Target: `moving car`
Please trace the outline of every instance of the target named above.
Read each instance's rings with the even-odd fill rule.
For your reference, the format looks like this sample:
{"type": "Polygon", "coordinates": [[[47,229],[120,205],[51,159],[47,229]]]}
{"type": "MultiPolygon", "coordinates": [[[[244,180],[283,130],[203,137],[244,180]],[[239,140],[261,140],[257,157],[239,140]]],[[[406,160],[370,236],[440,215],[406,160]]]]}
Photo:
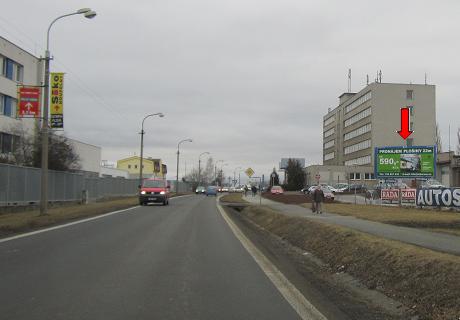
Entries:
{"type": "Polygon", "coordinates": [[[206,193],[205,191],[206,196],[211,196],[209,195],[217,196],[218,188],[215,186],[208,186],[206,189],[206,193]]]}
{"type": "Polygon", "coordinates": [[[204,186],[198,186],[195,191],[196,194],[204,194],[206,190],[204,186]]]}
{"type": "Polygon", "coordinates": [[[164,205],[169,205],[169,188],[170,188],[167,184],[166,180],[162,179],[154,178],[150,178],[148,179],[143,179],[142,183],[139,189],[139,204],[142,206],[152,202],[153,203],[161,203],[164,205]]]}
{"type": "Polygon", "coordinates": [[[281,186],[272,186],[270,190],[270,193],[273,194],[283,194],[284,192],[284,191],[281,186]]]}

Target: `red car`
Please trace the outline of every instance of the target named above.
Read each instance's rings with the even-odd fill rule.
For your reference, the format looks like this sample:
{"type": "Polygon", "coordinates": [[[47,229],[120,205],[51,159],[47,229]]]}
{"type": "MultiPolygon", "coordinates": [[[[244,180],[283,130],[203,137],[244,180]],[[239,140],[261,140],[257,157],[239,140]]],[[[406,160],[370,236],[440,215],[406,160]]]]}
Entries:
{"type": "Polygon", "coordinates": [[[284,191],[281,186],[272,186],[270,190],[271,194],[283,194],[284,192],[284,191]]]}
{"type": "Polygon", "coordinates": [[[167,184],[166,180],[163,179],[153,178],[150,179],[144,179],[140,187],[139,194],[139,203],[141,206],[146,205],[151,202],[157,203],[161,203],[164,205],[169,205],[169,188],[170,188],[167,184]]]}

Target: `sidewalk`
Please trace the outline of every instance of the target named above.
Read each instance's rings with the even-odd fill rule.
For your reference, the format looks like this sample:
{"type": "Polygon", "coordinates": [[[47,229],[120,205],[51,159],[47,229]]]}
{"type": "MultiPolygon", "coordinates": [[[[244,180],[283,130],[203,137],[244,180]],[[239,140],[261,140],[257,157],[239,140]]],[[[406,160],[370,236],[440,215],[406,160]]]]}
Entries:
{"type": "MultiPolygon", "coordinates": [[[[346,227],[357,230],[388,239],[395,240],[423,247],[442,252],[458,255],[460,255],[460,237],[446,234],[432,232],[414,228],[402,227],[376,222],[360,219],[350,216],[343,216],[335,214],[325,213],[319,215],[312,213],[310,209],[305,208],[298,205],[290,205],[277,202],[268,199],[262,198],[262,204],[289,216],[308,218],[346,227]]],[[[250,195],[242,198],[253,204],[259,205],[259,194],[255,198],[250,195]]]]}

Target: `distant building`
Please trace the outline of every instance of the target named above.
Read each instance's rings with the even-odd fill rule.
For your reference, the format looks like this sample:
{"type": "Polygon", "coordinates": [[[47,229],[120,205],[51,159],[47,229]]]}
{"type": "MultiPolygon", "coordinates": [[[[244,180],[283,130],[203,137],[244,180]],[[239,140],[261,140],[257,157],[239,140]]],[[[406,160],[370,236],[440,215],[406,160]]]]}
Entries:
{"type": "Polygon", "coordinates": [[[37,86],[41,85],[43,77],[41,60],[4,38],[0,36],[0,156],[6,157],[10,154],[20,138],[21,134],[19,132],[23,130],[25,134],[34,134],[34,127],[37,120],[32,118],[26,119],[17,119],[16,117],[18,84],[37,86]]]}
{"type": "Polygon", "coordinates": [[[100,164],[101,162],[101,147],[82,142],[77,140],[68,138],[69,143],[71,144],[73,148],[75,153],[79,156],[80,171],[91,172],[99,175],[101,168],[100,164]]]}
{"type": "MultiPolygon", "coordinates": [[[[163,164],[161,159],[143,158],[143,177],[146,178],[155,177],[162,178],[166,178],[167,170],[167,165],[163,164]]],[[[129,174],[129,178],[135,178],[139,177],[140,171],[140,156],[132,156],[132,157],[121,159],[117,161],[117,169],[126,170],[129,174]]]]}
{"type": "Polygon", "coordinates": [[[436,120],[435,85],[380,83],[376,82],[368,85],[357,93],[345,93],[340,96],[339,105],[323,117],[323,164],[328,165],[365,166],[373,166],[374,147],[393,146],[434,145],[436,141],[436,120]],[[415,131],[405,142],[395,131],[400,129],[400,109],[404,107],[409,107],[411,119],[410,130],[415,131]]]}
{"type": "Polygon", "coordinates": [[[436,179],[440,182],[447,187],[460,187],[460,155],[457,155],[452,151],[448,152],[444,152],[437,155],[437,175],[436,179]]]}
{"type": "Polygon", "coordinates": [[[306,181],[305,184],[310,186],[318,183],[322,183],[330,185],[334,185],[339,183],[358,184],[364,184],[370,186],[375,185],[374,168],[369,166],[346,166],[324,165],[312,165],[305,168],[306,181]]]}

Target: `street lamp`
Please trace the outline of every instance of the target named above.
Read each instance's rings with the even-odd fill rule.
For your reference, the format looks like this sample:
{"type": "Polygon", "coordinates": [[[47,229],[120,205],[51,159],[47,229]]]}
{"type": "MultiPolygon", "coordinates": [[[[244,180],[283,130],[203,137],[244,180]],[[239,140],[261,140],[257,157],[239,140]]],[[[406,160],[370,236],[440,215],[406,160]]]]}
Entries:
{"type": "Polygon", "coordinates": [[[204,152],[199,155],[199,160],[198,175],[198,185],[202,184],[201,183],[201,156],[205,155],[206,154],[211,154],[208,152],[204,152]]]}
{"type": "Polygon", "coordinates": [[[160,112],[161,113],[156,113],[147,115],[143,118],[142,122],[140,135],[141,135],[140,157],[140,166],[139,181],[139,185],[142,185],[143,173],[143,137],[145,133],[144,130],[144,121],[148,118],[153,116],[157,116],[161,118],[164,117],[164,114],[160,112]]]}
{"type": "Polygon", "coordinates": [[[47,215],[48,199],[48,138],[49,134],[48,129],[49,113],[49,87],[50,65],[51,56],[49,49],[49,37],[51,28],[56,21],[62,18],[79,14],[83,14],[85,18],[91,19],[96,16],[96,12],[88,8],[82,8],[75,12],[59,16],[51,22],[47,30],[45,58],[44,71],[44,86],[43,115],[41,131],[42,146],[41,165],[41,192],[40,211],[40,215],[47,215]]]}
{"type": "Polygon", "coordinates": [[[178,193],[179,189],[178,190],[179,180],[179,157],[180,151],[179,153],[180,144],[184,142],[191,142],[194,140],[190,139],[184,139],[179,142],[177,148],[177,163],[176,180],[176,188],[175,190],[176,194],[178,193]]]}

